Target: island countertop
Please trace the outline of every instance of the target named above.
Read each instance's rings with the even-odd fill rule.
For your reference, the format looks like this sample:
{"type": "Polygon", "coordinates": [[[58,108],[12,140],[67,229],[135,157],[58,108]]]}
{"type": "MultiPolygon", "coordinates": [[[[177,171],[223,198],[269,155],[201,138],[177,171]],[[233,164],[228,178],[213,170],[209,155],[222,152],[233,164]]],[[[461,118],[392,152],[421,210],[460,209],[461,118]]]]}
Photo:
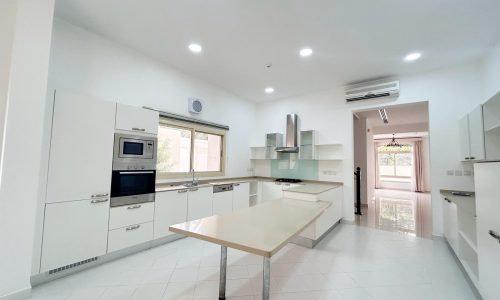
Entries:
{"type": "Polygon", "coordinates": [[[284,191],[289,192],[291,192],[308,194],[317,195],[325,192],[342,186],[342,184],[338,183],[308,183],[306,184],[289,188],[284,191]]]}
{"type": "Polygon", "coordinates": [[[279,200],[265,203],[230,213],[208,217],[170,226],[170,231],[236,249],[262,256],[270,257],[287,244],[290,239],[297,235],[318,218],[332,203],[321,201],[313,202],[289,199],[284,198],[279,200]]]}

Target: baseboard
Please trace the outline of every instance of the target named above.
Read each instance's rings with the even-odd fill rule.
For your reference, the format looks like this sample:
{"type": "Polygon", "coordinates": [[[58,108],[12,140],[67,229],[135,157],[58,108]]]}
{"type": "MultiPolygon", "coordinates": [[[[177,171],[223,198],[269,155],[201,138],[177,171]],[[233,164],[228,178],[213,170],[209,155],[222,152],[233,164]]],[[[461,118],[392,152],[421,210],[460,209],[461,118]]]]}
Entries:
{"type": "Polygon", "coordinates": [[[314,240],[300,236],[296,236],[289,242],[295,244],[308,248],[313,248],[325,237],[339,224],[343,221],[341,219],[334,224],[318,238],[319,239],[314,240]]]}
{"type": "MultiPolygon", "coordinates": [[[[34,286],[40,285],[63,277],[77,273],[121,258],[168,243],[186,237],[178,234],[174,234],[163,238],[161,238],[151,241],[114,252],[100,256],[96,261],[74,268],[69,269],[53,274],[49,274],[49,272],[46,272],[34,275],[31,276],[31,285],[34,286]]],[[[0,300],[4,300],[2,297],[0,300]]]]}
{"type": "Polygon", "coordinates": [[[29,298],[31,293],[31,287],[27,287],[27,288],[22,289],[6,295],[2,296],[0,296],[0,300],[23,300],[29,298]]]}
{"type": "Polygon", "coordinates": [[[342,219],[340,222],[340,223],[350,225],[355,225],[355,220],[350,220],[342,219]]]}
{"type": "Polygon", "coordinates": [[[445,236],[439,235],[437,235],[433,234],[432,237],[433,240],[437,240],[445,242],[447,240],[443,237],[445,236]]]}

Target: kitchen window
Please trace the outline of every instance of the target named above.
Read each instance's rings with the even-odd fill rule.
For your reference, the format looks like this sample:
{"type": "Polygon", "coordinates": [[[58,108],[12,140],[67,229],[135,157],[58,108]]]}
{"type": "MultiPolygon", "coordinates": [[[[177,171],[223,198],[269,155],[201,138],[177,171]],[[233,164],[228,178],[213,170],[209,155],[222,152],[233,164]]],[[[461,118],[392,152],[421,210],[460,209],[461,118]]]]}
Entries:
{"type": "Polygon", "coordinates": [[[161,179],[178,178],[186,178],[191,176],[191,170],[194,168],[197,177],[218,176],[224,176],[225,168],[225,136],[227,131],[210,127],[187,122],[176,121],[164,118],[162,118],[159,125],[158,134],[157,167],[157,177],[161,179]]]}

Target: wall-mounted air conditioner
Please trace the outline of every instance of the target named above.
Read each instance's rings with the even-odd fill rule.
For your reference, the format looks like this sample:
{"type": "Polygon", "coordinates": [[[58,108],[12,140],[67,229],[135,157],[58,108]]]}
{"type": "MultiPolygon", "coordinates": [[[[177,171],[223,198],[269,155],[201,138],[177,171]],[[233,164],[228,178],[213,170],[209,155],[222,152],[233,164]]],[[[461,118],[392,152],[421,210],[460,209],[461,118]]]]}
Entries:
{"type": "Polygon", "coordinates": [[[395,96],[399,95],[399,81],[382,81],[378,80],[376,81],[366,82],[353,85],[346,88],[345,93],[346,101],[350,102],[362,100],[382,97],[395,96]]]}

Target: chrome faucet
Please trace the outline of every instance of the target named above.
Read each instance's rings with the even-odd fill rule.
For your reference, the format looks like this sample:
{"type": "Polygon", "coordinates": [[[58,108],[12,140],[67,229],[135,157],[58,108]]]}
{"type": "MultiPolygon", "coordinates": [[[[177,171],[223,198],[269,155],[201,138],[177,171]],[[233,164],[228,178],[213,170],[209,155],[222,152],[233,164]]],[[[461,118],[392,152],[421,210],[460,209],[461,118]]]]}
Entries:
{"type": "Polygon", "coordinates": [[[197,186],[198,184],[198,180],[195,179],[195,172],[194,168],[191,170],[192,174],[192,186],[197,186]]]}

